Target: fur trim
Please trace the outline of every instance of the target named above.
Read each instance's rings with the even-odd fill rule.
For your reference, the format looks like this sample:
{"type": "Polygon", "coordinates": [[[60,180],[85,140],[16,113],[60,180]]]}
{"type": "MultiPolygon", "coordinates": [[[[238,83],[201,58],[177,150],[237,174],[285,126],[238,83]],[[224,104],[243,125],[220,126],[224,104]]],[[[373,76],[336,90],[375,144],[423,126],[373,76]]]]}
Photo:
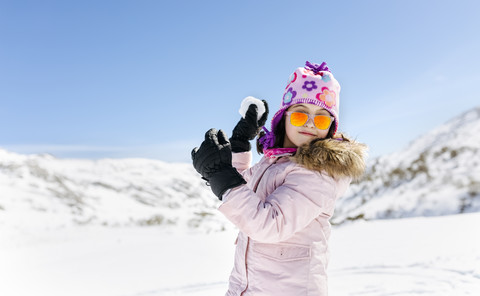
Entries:
{"type": "Polygon", "coordinates": [[[316,139],[299,147],[296,154],[292,158],[293,161],[309,169],[326,173],[334,178],[349,177],[357,181],[362,176],[365,170],[365,159],[367,155],[367,145],[346,138],[343,134],[336,134],[333,139],[316,139]]]}

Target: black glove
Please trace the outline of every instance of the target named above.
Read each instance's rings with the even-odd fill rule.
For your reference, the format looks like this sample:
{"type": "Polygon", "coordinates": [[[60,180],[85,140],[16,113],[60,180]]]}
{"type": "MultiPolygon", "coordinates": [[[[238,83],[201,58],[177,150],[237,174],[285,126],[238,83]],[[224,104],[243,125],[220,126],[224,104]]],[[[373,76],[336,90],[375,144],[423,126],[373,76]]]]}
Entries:
{"type": "Polygon", "coordinates": [[[232,165],[232,154],[231,147],[226,135],[222,130],[210,129],[205,135],[205,139],[199,148],[195,148],[191,151],[194,169],[202,175],[202,178],[208,182],[214,194],[221,200],[223,193],[229,189],[239,186],[247,183],[232,165]]]}
{"type": "Polygon", "coordinates": [[[265,123],[267,119],[269,110],[268,109],[268,105],[266,101],[262,100],[265,106],[265,112],[257,122],[257,112],[258,107],[254,104],[250,105],[245,115],[245,118],[241,118],[235,127],[232,132],[232,136],[230,140],[233,152],[245,152],[251,150],[251,145],[249,141],[254,139],[260,130],[260,129],[265,123]]]}

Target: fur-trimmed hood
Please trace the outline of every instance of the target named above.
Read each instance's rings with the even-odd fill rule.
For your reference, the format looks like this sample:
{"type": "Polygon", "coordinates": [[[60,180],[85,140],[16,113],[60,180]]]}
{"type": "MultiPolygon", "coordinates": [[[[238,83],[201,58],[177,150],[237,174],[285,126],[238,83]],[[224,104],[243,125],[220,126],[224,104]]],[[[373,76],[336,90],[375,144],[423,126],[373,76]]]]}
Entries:
{"type": "Polygon", "coordinates": [[[349,177],[357,181],[362,176],[365,170],[365,162],[368,149],[366,145],[347,138],[342,134],[336,134],[333,139],[317,139],[310,142],[299,147],[295,155],[291,157],[293,161],[311,170],[319,171],[323,171],[334,178],[349,177]]]}

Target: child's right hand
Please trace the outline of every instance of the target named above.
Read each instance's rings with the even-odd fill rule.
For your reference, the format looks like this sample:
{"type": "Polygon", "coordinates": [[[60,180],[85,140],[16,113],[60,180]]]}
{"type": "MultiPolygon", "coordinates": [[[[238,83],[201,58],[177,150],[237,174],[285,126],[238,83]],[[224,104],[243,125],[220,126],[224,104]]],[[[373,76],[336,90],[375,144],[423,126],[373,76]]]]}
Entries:
{"type": "Polygon", "coordinates": [[[251,146],[249,141],[254,139],[257,135],[261,128],[265,123],[267,119],[269,111],[267,102],[263,99],[262,101],[265,107],[265,111],[258,121],[257,120],[258,107],[254,103],[249,106],[244,118],[241,118],[235,127],[232,132],[232,136],[230,139],[231,146],[233,152],[245,152],[251,150],[251,146]]]}
{"type": "Polygon", "coordinates": [[[211,129],[205,133],[205,139],[200,146],[200,148],[194,148],[191,153],[193,165],[197,172],[201,174],[202,178],[208,182],[214,194],[221,200],[223,193],[230,189],[246,183],[244,179],[232,165],[232,158],[231,147],[226,135],[222,130],[211,129]]]}

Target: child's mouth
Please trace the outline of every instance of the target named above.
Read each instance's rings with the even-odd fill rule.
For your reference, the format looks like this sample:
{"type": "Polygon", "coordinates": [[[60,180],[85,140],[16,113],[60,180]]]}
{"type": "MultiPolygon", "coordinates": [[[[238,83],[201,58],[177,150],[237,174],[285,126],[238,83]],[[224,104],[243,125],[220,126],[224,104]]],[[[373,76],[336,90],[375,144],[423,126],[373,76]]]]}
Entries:
{"type": "Polygon", "coordinates": [[[305,132],[298,132],[303,135],[310,136],[314,137],[315,135],[311,133],[305,132]]]}

